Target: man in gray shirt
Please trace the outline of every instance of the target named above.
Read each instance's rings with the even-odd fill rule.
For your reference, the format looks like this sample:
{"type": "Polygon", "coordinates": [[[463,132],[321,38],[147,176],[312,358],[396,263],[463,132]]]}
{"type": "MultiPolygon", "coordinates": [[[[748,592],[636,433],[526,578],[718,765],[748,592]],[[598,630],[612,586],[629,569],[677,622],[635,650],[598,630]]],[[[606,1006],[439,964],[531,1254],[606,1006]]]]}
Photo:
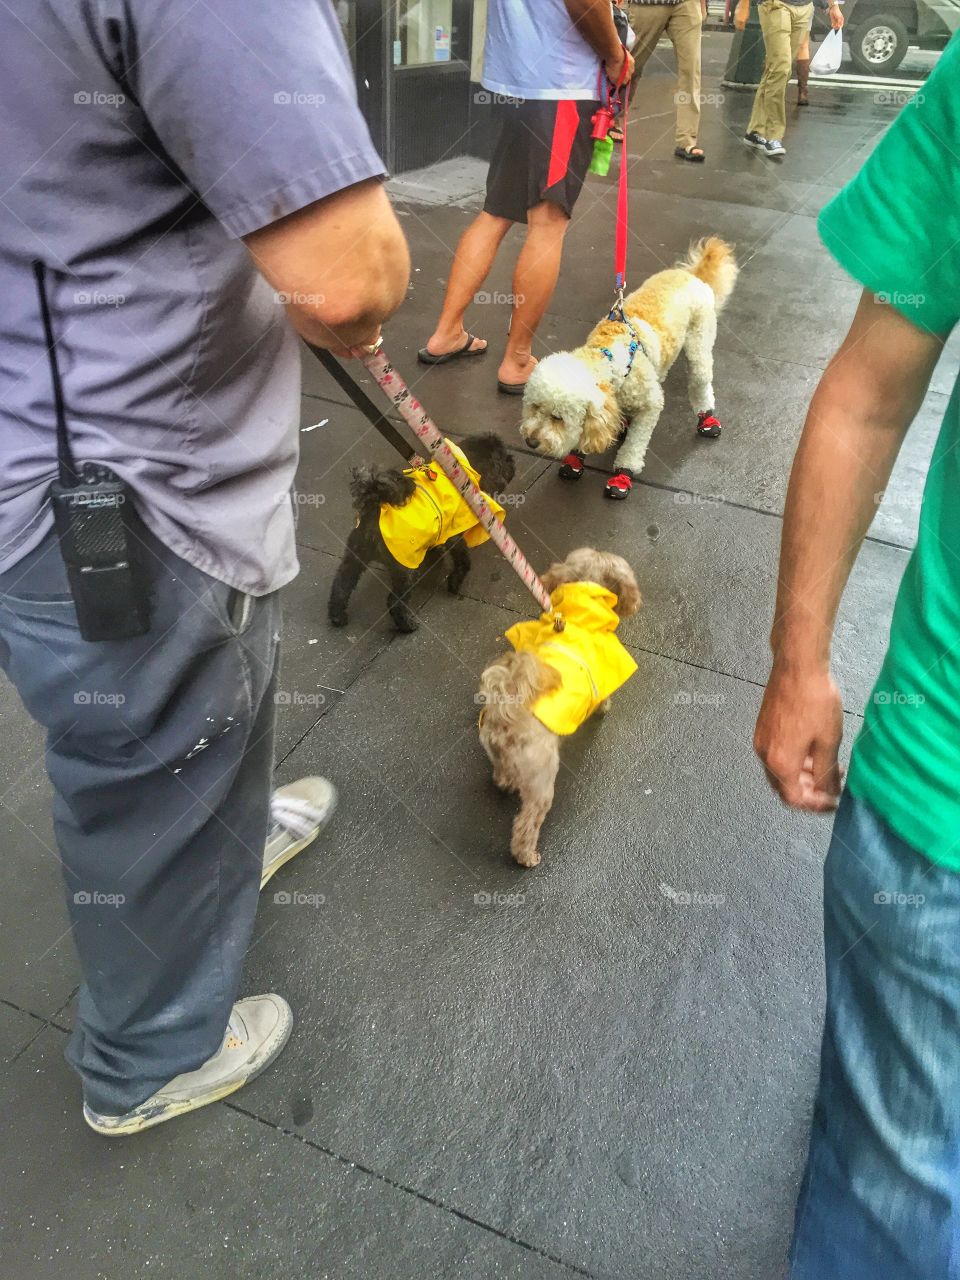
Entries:
{"type": "Polygon", "coordinates": [[[68,1058],[83,1080],[84,1116],[102,1134],[132,1133],[237,1089],[280,1051],[291,1029],[291,1011],[278,995],[235,1000],[261,882],[314,837],[334,799],[322,779],[304,779],[271,798],[273,719],[279,624],[277,591],[298,572],[290,491],[297,462],[300,334],[341,354],[371,341],[404,294],[409,268],[406,246],[381,185],[383,170],[357,106],[351,69],[332,7],[323,0],[205,0],[36,0],[24,18],[0,6],[0,35],[9,68],[0,85],[5,167],[0,213],[0,412],[4,463],[0,480],[0,663],[48,735],[47,760],[69,910],[84,976],[68,1058]],[[71,444],[76,461],[104,464],[126,483],[137,515],[135,535],[149,602],[149,631],[132,639],[83,640],[51,516],[50,485],[57,471],[54,398],[32,262],[43,261],[71,444]]]}

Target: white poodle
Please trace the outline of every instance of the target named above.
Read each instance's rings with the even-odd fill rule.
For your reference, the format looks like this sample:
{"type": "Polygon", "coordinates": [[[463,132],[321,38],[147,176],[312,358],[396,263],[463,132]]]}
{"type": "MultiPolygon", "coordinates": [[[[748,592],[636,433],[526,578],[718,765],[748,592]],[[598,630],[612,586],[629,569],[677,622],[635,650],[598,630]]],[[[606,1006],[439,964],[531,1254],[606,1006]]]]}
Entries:
{"type": "Polygon", "coordinates": [[[607,496],[624,499],[642,469],[648,444],[665,402],[661,385],[682,348],[688,358],[690,403],[698,416],[698,433],[718,437],[722,428],[714,415],[713,352],[718,314],[734,287],[738,271],[731,246],[715,236],[696,244],[677,267],[654,274],[624,300],[622,319],[613,314],[595,327],[582,348],[550,355],[536,365],[526,385],[520,431],[527,445],[543,454],[565,460],[560,475],[575,480],[583,473],[583,455],[603,452],[620,437],[625,419],[627,430],[615,459],[613,475],[606,485],[607,496]]]}

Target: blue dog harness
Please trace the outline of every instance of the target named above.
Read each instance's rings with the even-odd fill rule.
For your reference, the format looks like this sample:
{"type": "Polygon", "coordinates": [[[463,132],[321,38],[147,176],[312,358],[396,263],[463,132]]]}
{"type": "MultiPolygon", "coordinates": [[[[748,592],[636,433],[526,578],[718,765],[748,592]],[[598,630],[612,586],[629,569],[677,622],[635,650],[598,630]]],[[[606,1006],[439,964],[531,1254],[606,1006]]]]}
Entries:
{"type": "MultiPolygon", "coordinates": [[[[625,325],[631,335],[631,340],[629,344],[627,365],[623,377],[629,377],[636,353],[639,349],[650,360],[649,354],[632,323],[627,318],[623,310],[622,293],[608,315],[608,320],[616,321],[625,325]]],[[[601,347],[600,351],[613,365],[614,359],[612,351],[606,347],[601,347]]]]}

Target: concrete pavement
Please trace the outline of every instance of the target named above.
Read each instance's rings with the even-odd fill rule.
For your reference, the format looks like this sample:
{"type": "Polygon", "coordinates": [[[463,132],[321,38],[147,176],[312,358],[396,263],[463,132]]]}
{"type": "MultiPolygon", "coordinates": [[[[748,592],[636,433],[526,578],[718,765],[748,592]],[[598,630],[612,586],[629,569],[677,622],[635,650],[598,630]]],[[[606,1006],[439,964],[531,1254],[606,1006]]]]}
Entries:
{"type": "MultiPolygon", "coordinates": [[[[420,632],[397,637],[372,578],[357,589],[347,630],[328,628],[325,596],[351,521],[346,479],[357,460],[392,460],[389,451],[308,355],[304,360],[301,576],[287,591],[278,781],[323,771],[339,784],[341,808],[321,843],[272,882],[263,902],[244,989],[282,991],[298,1017],[292,1040],[275,1067],[229,1101],[126,1142],[104,1143],[81,1124],[78,1085],[61,1058],[78,977],[63,904],[38,732],[1,683],[0,809],[5,855],[0,921],[0,1090],[8,1137],[0,1153],[0,1257],[17,1280],[142,1276],[517,1280],[776,1280],[782,1271],[815,1082],[821,1005],[820,872],[829,826],[782,810],[765,786],[749,744],[767,670],[766,646],[785,485],[807,400],[850,319],[859,292],[817,245],[816,211],[858,168],[896,111],[867,92],[815,86],[810,110],[790,113],[787,160],[779,167],[741,145],[750,98],[718,88],[729,37],[708,35],[703,167],[674,161],[669,54],[645,74],[630,127],[632,283],[674,260],[694,237],[714,232],[734,241],[744,271],[718,334],[716,383],[722,440],[697,440],[680,367],[673,372],[643,478],[626,504],[604,502],[601,467],[572,488],[519,446],[516,403],[495,393],[495,367],[507,320],[512,252],[509,245],[470,321],[495,349],[478,361],[423,372],[414,357],[430,330],[455,242],[471,207],[403,204],[415,269],[408,303],[387,328],[388,351],[436,419],[454,436],[493,427],[518,451],[511,531],[538,566],[584,542],[618,549],[634,563],[646,603],[622,634],[641,668],[605,719],[569,742],[537,872],[520,872],[506,854],[514,803],[494,790],[475,732],[477,674],[531,601],[490,546],[476,553],[461,601],[429,582],[419,594],[420,632]]],[[[837,666],[851,739],[879,664],[894,594],[915,533],[922,477],[948,392],[955,350],[945,356],[854,573],[837,632],[837,666]]],[[[615,166],[609,180],[590,178],[568,240],[563,276],[542,333],[542,352],[578,343],[610,300],[615,166]]]]}

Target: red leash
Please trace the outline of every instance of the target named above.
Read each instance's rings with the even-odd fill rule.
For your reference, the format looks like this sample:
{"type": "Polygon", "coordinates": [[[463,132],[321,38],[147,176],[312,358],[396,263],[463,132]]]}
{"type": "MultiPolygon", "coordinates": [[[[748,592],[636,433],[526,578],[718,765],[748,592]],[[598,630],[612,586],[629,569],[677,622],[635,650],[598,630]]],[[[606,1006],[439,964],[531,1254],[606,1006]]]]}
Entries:
{"type": "Polygon", "coordinates": [[[618,195],[616,217],[615,256],[615,285],[621,307],[623,293],[626,286],[626,269],[628,222],[628,191],[627,168],[627,116],[629,101],[629,85],[624,82],[623,86],[624,94],[623,99],[621,133],[621,160],[618,187],[618,195]]]}

